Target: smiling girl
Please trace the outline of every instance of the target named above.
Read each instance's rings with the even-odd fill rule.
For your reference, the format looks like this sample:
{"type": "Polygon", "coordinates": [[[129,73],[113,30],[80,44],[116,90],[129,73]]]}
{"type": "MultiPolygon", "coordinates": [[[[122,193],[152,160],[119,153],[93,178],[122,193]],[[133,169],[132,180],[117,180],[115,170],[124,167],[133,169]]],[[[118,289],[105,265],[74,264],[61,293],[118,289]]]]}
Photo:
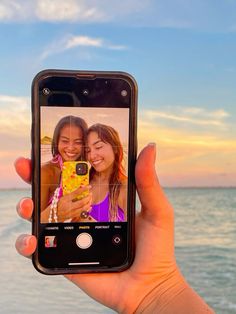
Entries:
{"type": "Polygon", "coordinates": [[[90,183],[92,187],[92,210],[89,212],[91,217],[100,222],[106,222],[111,221],[113,222],[126,220],[127,200],[127,178],[125,174],[125,171],[122,165],[123,159],[123,150],[118,132],[109,126],[101,124],[95,124],[88,129],[87,142],[87,158],[91,165],[90,176],[90,183]]]}
{"type": "Polygon", "coordinates": [[[54,131],[51,147],[51,150],[53,158],[49,161],[42,165],[41,170],[41,223],[56,222],[63,222],[67,220],[78,221],[82,211],[89,211],[91,203],[91,193],[86,197],[81,200],[75,200],[75,196],[90,188],[88,187],[80,187],[71,193],[64,196],[62,195],[61,174],[64,161],[69,161],[86,160],[85,155],[85,146],[87,126],[86,122],[81,118],[73,116],[64,116],[57,124],[54,131]]]}

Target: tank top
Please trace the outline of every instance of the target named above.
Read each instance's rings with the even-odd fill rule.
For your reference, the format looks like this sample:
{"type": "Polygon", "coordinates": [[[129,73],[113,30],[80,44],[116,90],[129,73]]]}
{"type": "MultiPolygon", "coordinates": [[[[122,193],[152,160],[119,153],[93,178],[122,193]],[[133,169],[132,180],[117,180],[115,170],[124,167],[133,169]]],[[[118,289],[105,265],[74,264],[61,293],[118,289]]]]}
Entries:
{"type": "MultiPolygon", "coordinates": [[[[101,222],[109,222],[109,193],[107,193],[107,194],[103,201],[97,204],[92,204],[92,209],[90,212],[90,216],[94,218],[96,221],[101,222]]],[[[118,205],[118,215],[117,222],[121,222],[125,221],[124,211],[118,205]]]]}

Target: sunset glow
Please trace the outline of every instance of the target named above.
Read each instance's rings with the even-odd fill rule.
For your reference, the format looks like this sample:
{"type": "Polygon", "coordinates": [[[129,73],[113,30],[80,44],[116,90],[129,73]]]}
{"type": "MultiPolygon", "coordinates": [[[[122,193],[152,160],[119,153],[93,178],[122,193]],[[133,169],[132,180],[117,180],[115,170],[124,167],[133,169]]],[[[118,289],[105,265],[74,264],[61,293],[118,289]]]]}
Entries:
{"type": "Polygon", "coordinates": [[[30,97],[32,80],[36,73],[47,68],[89,70],[116,70],[130,72],[137,81],[139,89],[138,124],[138,140],[139,150],[149,142],[156,142],[158,154],[156,166],[161,182],[164,186],[236,186],[236,168],[235,164],[236,148],[236,96],[235,92],[236,76],[236,65],[235,56],[236,46],[235,17],[236,7],[232,1],[222,3],[222,10],[213,12],[210,5],[191,1],[188,6],[176,2],[175,10],[164,10],[165,5],[161,5],[162,1],[145,1],[137,5],[137,1],[129,0],[125,5],[117,2],[110,6],[103,2],[94,1],[92,7],[86,2],[80,5],[78,1],[57,1],[57,6],[35,1],[21,3],[17,0],[13,3],[5,1],[0,7],[0,37],[2,41],[0,64],[1,68],[0,87],[0,130],[1,138],[0,165],[1,177],[0,188],[28,186],[15,174],[13,163],[18,156],[30,157],[31,102],[30,97]],[[222,14],[229,11],[233,14],[222,14]]]}

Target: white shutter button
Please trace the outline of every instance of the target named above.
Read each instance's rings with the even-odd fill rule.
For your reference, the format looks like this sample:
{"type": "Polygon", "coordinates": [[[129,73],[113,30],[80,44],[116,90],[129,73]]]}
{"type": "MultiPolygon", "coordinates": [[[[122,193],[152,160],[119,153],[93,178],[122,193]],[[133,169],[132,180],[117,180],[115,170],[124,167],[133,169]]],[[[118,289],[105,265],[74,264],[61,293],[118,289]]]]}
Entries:
{"type": "Polygon", "coordinates": [[[86,249],[90,247],[92,244],[93,240],[90,234],[86,233],[82,233],[78,235],[76,239],[76,243],[78,247],[82,249],[86,249]]]}

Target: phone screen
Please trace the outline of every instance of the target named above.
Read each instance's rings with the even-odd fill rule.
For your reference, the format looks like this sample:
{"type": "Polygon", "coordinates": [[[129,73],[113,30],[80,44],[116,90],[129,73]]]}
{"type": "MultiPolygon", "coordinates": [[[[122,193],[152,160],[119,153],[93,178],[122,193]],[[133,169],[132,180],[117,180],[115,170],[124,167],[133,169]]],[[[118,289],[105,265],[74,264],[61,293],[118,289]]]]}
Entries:
{"type": "Polygon", "coordinates": [[[33,232],[38,236],[38,247],[34,257],[34,264],[39,271],[49,274],[62,273],[100,271],[119,271],[128,267],[132,261],[133,255],[133,229],[135,205],[134,168],[136,153],[136,87],[134,81],[124,73],[100,72],[90,72],[56,71],[52,73],[46,72],[36,77],[33,86],[33,126],[32,131],[33,153],[33,198],[36,206],[33,227],[33,232]]]}

